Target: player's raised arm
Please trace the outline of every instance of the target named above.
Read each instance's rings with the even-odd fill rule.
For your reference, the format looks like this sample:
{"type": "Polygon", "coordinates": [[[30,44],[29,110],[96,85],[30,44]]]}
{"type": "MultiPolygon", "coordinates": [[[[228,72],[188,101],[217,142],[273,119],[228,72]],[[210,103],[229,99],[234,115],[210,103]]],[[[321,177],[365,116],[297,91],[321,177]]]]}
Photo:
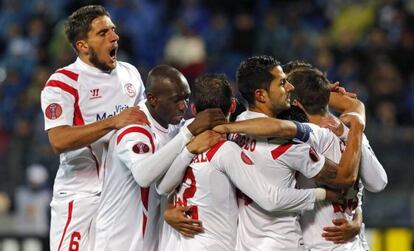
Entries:
{"type": "Polygon", "coordinates": [[[59,153],[84,147],[94,142],[108,133],[113,130],[118,129],[131,124],[147,124],[149,123],[144,113],[137,107],[132,107],[123,111],[119,114],[115,116],[99,121],[86,125],[75,126],[63,125],[48,129],[48,135],[50,143],[54,152],[59,153]]]}
{"type": "Polygon", "coordinates": [[[357,179],[359,166],[361,155],[361,149],[362,135],[364,128],[364,124],[361,120],[360,116],[352,115],[348,115],[343,117],[345,122],[350,125],[349,138],[346,148],[341,157],[340,161],[338,165],[332,161],[327,158],[323,167],[317,175],[313,177],[314,180],[321,183],[341,188],[347,188],[353,185],[357,179]]]}

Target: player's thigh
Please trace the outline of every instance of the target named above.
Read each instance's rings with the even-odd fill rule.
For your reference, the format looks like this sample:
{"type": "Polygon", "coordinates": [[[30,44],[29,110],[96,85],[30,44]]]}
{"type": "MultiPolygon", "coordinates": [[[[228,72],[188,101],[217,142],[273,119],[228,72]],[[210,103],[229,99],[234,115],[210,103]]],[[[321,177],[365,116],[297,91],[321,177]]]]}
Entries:
{"type": "Polygon", "coordinates": [[[94,219],[98,208],[99,198],[91,197],[93,198],[78,199],[67,201],[58,201],[54,200],[51,204],[51,217],[50,240],[50,246],[52,251],[68,250],[73,251],[78,251],[88,250],[91,235],[94,236],[91,232],[95,229],[90,227],[94,224],[94,219]]]}

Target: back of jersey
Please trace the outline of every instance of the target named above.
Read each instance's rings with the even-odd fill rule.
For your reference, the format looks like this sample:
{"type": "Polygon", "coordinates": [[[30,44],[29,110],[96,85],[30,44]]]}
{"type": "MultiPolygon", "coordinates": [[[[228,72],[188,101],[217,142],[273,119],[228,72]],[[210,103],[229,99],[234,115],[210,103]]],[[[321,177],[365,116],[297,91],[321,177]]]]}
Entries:
{"type": "Polygon", "coordinates": [[[209,151],[195,156],[187,170],[177,194],[176,205],[183,206],[188,205],[193,205],[189,218],[198,219],[202,221],[205,232],[197,235],[193,238],[180,237],[181,246],[183,250],[189,251],[194,250],[234,250],[236,235],[238,210],[235,189],[232,183],[224,173],[218,170],[209,163],[209,151]]]}

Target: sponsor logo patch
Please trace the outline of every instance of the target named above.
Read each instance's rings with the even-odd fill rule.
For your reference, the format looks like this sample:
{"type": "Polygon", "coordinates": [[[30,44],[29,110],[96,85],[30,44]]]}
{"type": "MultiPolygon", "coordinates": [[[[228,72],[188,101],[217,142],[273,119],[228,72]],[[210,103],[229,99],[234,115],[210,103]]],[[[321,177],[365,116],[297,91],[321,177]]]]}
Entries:
{"type": "Polygon", "coordinates": [[[248,165],[253,165],[253,161],[243,152],[241,152],[241,158],[244,163],[248,165]]]}
{"type": "Polygon", "coordinates": [[[136,95],[136,91],[134,85],[130,83],[127,83],[124,87],[126,92],[128,96],[133,97],[136,95]]]}
{"type": "Polygon", "coordinates": [[[319,161],[320,158],[319,157],[316,151],[313,147],[310,147],[309,151],[309,155],[311,159],[315,162],[319,161]]]}
{"type": "Polygon", "coordinates": [[[138,143],[134,145],[132,149],[134,153],[139,154],[143,154],[149,152],[150,149],[148,145],[142,142],[138,142],[138,143]]]}
{"type": "Polygon", "coordinates": [[[51,103],[53,104],[48,105],[46,109],[45,110],[45,114],[48,119],[53,120],[57,119],[58,118],[62,115],[62,108],[59,104],[55,103],[51,103]]]}

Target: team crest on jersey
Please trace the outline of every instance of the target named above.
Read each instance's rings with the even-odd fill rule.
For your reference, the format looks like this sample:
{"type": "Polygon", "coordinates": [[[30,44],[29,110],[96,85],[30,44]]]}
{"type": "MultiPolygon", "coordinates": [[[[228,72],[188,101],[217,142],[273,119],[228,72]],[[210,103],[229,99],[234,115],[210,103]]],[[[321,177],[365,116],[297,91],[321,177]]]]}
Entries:
{"type": "Polygon", "coordinates": [[[244,163],[248,165],[253,165],[253,161],[243,152],[241,152],[241,158],[244,163]]]}
{"type": "Polygon", "coordinates": [[[55,103],[51,103],[53,104],[48,105],[45,111],[45,114],[48,119],[53,120],[54,120],[60,117],[62,113],[62,108],[59,104],[55,103]]]}
{"type": "Polygon", "coordinates": [[[143,154],[149,152],[150,149],[148,145],[142,142],[138,142],[138,143],[134,145],[132,149],[134,153],[141,154],[143,154]]]}
{"type": "Polygon", "coordinates": [[[315,162],[319,161],[320,158],[319,157],[317,152],[316,151],[313,147],[310,147],[309,151],[309,155],[311,159],[315,162]]]}
{"type": "Polygon", "coordinates": [[[136,91],[134,85],[130,83],[127,83],[124,87],[126,92],[128,96],[133,97],[136,95],[136,91]]]}

